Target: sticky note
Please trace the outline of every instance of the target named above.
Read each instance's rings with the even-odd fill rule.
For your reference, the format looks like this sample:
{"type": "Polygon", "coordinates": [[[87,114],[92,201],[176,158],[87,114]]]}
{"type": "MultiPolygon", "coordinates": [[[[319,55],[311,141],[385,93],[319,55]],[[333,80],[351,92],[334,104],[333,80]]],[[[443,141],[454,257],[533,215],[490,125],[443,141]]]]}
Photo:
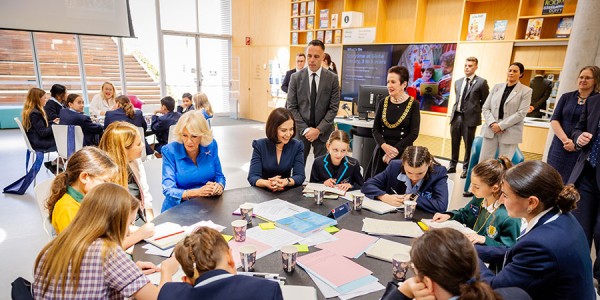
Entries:
{"type": "Polygon", "coordinates": [[[325,230],[326,232],[331,233],[335,233],[339,231],[340,231],[340,229],[334,226],[329,226],[331,227],[326,227],[325,230]]]}
{"type": "Polygon", "coordinates": [[[292,245],[295,246],[298,250],[298,252],[309,252],[308,245],[304,244],[295,244],[297,245],[292,245]]]}
{"type": "Polygon", "coordinates": [[[260,223],[259,225],[262,230],[276,229],[275,228],[275,224],[271,222],[267,222],[269,223],[260,223]]]}
{"type": "Polygon", "coordinates": [[[223,238],[228,242],[233,238],[233,236],[224,234],[222,234],[223,238]]]}

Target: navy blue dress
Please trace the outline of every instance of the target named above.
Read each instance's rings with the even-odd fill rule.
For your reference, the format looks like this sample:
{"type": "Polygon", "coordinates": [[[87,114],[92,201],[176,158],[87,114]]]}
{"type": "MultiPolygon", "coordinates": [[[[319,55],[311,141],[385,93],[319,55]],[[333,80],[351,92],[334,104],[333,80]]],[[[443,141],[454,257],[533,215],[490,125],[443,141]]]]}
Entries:
{"type": "MultiPolygon", "coordinates": [[[[558,121],[567,136],[571,137],[574,129],[583,111],[584,107],[583,105],[578,105],[578,91],[573,91],[562,95],[555,108],[554,113],[551,119],[558,121]]],[[[580,151],[571,152],[564,150],[562,141],[555,135],[553,138],[548,154],[547,163],[554,167],[560,174],[563,180],[563,183],[566,184],[580,153],[580,151]]],[[[594,92],[590,96],[595,94],[594,92]]]]}
{"type": "Polygon", "coordinates": [[[253,152],[250,164],[249,173],[247,179],[251,186],[256,186],[256,182],[260,179],[266,179],[280,175],[283,178],[291,177],[294,181],[294,186],[299,186],[305,181],[304,158],[303,154],[304,148],[303,143],[295,139],[291,139],[288,143],[284,145],[279,164],[277,161],[276,148],[274,143],[267,138],[261,138],[252,142],[253,152]]]}

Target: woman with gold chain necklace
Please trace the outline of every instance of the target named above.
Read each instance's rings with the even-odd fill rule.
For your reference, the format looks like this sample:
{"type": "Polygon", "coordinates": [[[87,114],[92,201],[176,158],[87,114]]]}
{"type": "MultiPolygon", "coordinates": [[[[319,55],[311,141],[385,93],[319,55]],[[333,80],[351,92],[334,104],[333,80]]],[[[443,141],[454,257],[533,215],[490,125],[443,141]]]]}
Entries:
{"type": "Polygon", "coordinates": [[[408,95],[405,90],[408,84],[409,75],[408,71],[405,67],[395,66],[388,69],[387,81],[387,85],[389,96],[377,104],[376,112],[373,125],[373,136],[377,144],[374,151],[372,160],[369,164],[365,173],[365,180],[385,170],[391,160],[395,159],[403,152],[406,147],[411,146],[418,136],[420,124],[420,114],[418,101],[408,95]]]}
{"type": "Polygon", "coordinates": [[[472,175],[471,190],[474,195],[473,199],[463,208],[443,213],[436,213],[433,218],[434,221],[441,222],[451,219],[459,222],[474,230],[478,234],[468,234],[467,236],[473,244],[480,244],[490,246],[504,246],[509,247],[515,244],[520,231],[521,220],[516,218],[509,217],[505,207],[500,201],[501,189],[501,183],[504,172],[511,167],[511,162],[506,156],[502,156],[497,159],[488,159],[478,164],[474,167],[472,175]]]}

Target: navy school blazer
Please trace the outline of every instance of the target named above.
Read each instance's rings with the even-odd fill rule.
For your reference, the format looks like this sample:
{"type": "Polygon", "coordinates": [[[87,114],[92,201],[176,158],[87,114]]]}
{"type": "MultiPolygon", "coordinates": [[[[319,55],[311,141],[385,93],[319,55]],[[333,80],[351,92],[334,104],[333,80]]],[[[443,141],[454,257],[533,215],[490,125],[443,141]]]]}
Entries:
{"type": "MultiPolygon", "coordinates": [[[[123,108],[119,108],[111,111],[107,111],[105,115],[104,128],[105,130],[112,122],[123,121],[132,124],[137,127],[142,127],[144,132],[147,130],[147,124],[141,110],[134,109],[134,115],[133,119],[129,118],[126,114],[123,108]]],[[[141,138],[145,141],[146,152],[148,155],[153,153],[153,152],[149,145],[144,136],[141,138]]]]}
{"type": "MultiPolygon", "coordinates": [[[[480,259],[480,268],[481,278],[489,283],[493,288],[510,287],[519,287],[523,289],[534,299],[596,299],[593,281],[591,258],[586,237],[579,223],[571,213],[560,213],[559,208],[554,208],[544,215],[530,231],[519,238],[516,244],[506,250],[503,269],[495,276],[480,259]]],[[[477,247],[478,251],[496,247],[477,247]]],[[[493,251],[498,249],[489,249],[493,251]]]]}
{"type": "Polygon", "coordinates": [[[360,172],[360,165],[357,159],[347,156],[343,159],[338,169],[336,174],[333,174],[333,164],[330,155],[328,154],[315,158],[312,166],[310,182],[318,183],[322,183],[331,178],[336,179],[336,184],[345,183],[350,183],[352,186],[351,190],[360,189],[364,182],[364,180],[360,172]]]}
{"type": "Polygon", "coordinates": [[[52,98],[48,100],[44,106],[45,111],[49,121],[51,122],[55,119],[60,117],[60,112],[64,107],[63,105],[58,102],[58,100],[52,98]]]}
{"type": "Polygon", "coordinates": [[[151,128],[156,136],[158,142],[159,148],[168,143],[169,127],[176,124],[181,116],[180,112],[168,112],[166,115],[160,116],[153,115],[152,118],[151,128]]]}
{"type": "MultiPolygon", "coordinates": [[[[419,195],[416,201],[418,207],[430,213],[443,212],[447,210],[449,199],[447,181],[448,178],[446,168],[439,165],[434,165],[432,172],[428,174],[428,178],[424,180],[419,190],[419,195]]],[[[365,182],[361,190],[367,197],[375,200],[377,197],[386,194],[394,194],[392,189],[401,194],[405,193],[406,189],[405,183],[399,180],[398,177],[403,162],[399,159],[392,160],[384,171],[369,179],[365,182]]]]}
{"type": "Polygon", "coordinates": [[[48,120],[48,126],[46,123],[41,112],[37,109],[33,109],[29,115],[31,126],[26,132],[26,134],[33,149],[37,151],[43,152],[47,152],[56,151],[56,146],[51,126],[53,124],[51,120],[48,120]]]}
{"type": "Polygon", "coordinates": [[[83,146],[97,146],[99,142],[100,137],[103,132],[103,128],[102,125],[94,123],[89,116],[82,113],[77,112],[67,108],[65,108],[60,111],[60,125],[76,125],[81,127],[83,132],[84,136],[83,146]]]}

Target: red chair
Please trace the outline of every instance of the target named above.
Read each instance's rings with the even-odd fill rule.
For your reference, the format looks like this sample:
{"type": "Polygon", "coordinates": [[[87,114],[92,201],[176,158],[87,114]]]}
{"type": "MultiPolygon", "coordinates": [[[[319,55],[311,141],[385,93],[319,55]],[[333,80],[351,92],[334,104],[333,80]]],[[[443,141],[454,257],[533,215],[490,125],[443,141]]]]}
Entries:
{"type": "Polygon", "coordinates": [[[138,96],[132,95],[128,95],[130,101],[134,107],[141,110],[144,103],[144,102],[137,97],[138,96]]]}

